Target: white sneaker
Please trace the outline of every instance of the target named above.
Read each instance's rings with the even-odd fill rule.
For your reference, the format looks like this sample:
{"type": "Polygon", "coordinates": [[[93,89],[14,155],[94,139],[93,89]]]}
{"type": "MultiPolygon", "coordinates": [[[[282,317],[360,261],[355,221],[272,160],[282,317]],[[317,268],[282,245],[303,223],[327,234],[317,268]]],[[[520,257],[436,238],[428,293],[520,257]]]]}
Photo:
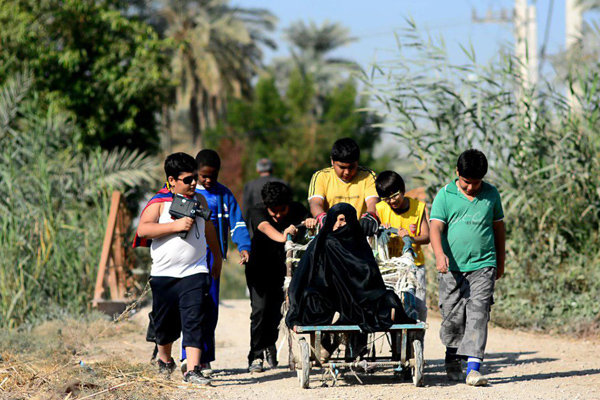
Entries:
{"type": "Polygon", "coordinates": [[[471,370],[467,376],[466,379],[466,384],[472,386],[484,386],[488,384],[488,379],[482,375],[479,371],[473,370],[471,370]]]}
{"type": "Polygon", "coordinates": [[[211,367],[210,363],[203,363],[199,366],[201,366],[201,373],[203,377],[207,378],[211,378],[213,374],[214,371],[211,368],[211,367]]]}

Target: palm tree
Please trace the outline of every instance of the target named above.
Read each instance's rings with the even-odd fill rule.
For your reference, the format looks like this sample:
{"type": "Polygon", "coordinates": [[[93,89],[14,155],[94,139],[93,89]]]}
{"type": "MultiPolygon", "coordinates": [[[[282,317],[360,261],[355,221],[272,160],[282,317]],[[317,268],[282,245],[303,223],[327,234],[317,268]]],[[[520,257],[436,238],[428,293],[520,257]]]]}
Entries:
{"type": "Polygon", "coordinates": [[[173,75],[179,82],[176,92],[177,108],[187,108],[193,143],[197,146],[201,144],[201,135],[208,128],[215,127],[226,111],[227,97],[249,97],[252,88],[251,80],[262,67],[262,45],[275,48],[274,42],[266,36],[266,32],[273,31],[275,24],[275,17],[268,11],[261,9],[245,9],[228,6],[228,0],[164,0],[160,13],[165,22],[165,35],[175,40],[176,46],[173,62],[173,75]]]}
{"type": "Polygon", "coordinates": [[[285,31],[285,38],[291,45],[289,58],[276,60],[274,67],[279,84],[286,87],[292,71],[297,70],[304,76],[310,76],[314,80],[318,97],[326,94],[346,81],[349,72],[359,69],[354,61],[332,57],[328,55],[338,48],[353,42],[357,39],[350,36],[350,31],[339,23],[323,22],[320,26],[311,21],[309,25],[299,21],[290,25],[285,31]]]}

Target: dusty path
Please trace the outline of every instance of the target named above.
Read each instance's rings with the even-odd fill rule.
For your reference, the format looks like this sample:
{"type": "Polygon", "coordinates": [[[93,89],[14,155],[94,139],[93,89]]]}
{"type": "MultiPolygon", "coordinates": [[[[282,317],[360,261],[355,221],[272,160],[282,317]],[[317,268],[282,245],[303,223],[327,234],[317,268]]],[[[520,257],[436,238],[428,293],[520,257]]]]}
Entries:
{"type": "MultiPolygon", "coordinates": [[[[429,328],[425,343],[425,388],[416,388],[410,383],[392,377],[391,371],[381,371],[371,376],[361,376],[366,384],[360,385],[353,376],[349,376],[334,387],[321,387],[320,374],[311,374],[311,389],[305,390],[300,388],[295,374],[282,367],[260,374],[252,375],[246,372],[249,337],[249,302],[245,300],[224,301],[220,309],[220,318],[217,333],[217,360],[212,366],[217,372],[213,381],[214,387],[202,390],[201,398],[228,399],[258,398],[263,399],[345,399],[349,398],[390,399],[394,398],[413,399],[443,398],[448,399],[600,399],[600,341],[580,340],[492,328],[489,337],[485,372],[490,379],[490,386],[475,389],[462,384],[452,384],[446,381],[443,369],[443,348],[438,337],[440,319],[435,315],[430,317],[429,328]]],[[[125,335],[117,346],[97,354],[101,359],[111,353],[127,357],[132,361],[146,361],[153,346],[144,342],[144,325],[146,312],[142,311],[134,319],[140,326],[139,335],[131,333],[125,335]]],[[[172,398],[190,398],[190,390],[183,387],[174,391],[172,398]]],[[[174,374],[172,379],[178,381],[180,376],[174,374]]],[[[280,359],[287,359],[284,350],[280,359]]]]}

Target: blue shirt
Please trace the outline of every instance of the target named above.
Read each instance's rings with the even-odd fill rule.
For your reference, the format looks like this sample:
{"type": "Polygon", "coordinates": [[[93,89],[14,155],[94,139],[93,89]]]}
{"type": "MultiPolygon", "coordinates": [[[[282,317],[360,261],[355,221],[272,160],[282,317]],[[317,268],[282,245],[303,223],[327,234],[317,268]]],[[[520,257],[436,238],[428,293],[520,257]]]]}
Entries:
{"type": "Polygon", "coordinates": [[[196,192],[203,195],[207,202],[209,209],[212,211],[211,220],[216,228],[222,253],[224,258],[226,257],[228,238],[230,233],[232,240],[237,246],[239,251],[250,251],[251,247],[251,242],[249,234],[239,206],[232,192],[225,186],[217,182],[214,187],[208,190],[201,186],[197,186],[196,192]]]}

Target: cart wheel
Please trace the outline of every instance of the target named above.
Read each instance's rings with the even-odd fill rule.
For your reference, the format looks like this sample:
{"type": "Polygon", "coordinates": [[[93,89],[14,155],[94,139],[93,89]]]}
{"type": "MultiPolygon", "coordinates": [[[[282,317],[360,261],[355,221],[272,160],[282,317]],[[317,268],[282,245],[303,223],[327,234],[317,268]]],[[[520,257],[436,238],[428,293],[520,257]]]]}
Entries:
{"type": "Polygon", "coordinates": [[[423,374],[424,368],[423,349],[421,340],[413,339],[414,361],[414,365],[415,366],[411,367],[412,373],[412,378],[413,382],[416,387],[422,387],[424,384],[424,376],[423,374]]]}
{"type": "Polygon", "coordinates": [[[299,368],[296,369],[297,374],[300,384],[301,388],[305,389],[309,388],[310,361],[310,348],[304,337],[299,339],[300,359],[300,363],[299,368]]]}

